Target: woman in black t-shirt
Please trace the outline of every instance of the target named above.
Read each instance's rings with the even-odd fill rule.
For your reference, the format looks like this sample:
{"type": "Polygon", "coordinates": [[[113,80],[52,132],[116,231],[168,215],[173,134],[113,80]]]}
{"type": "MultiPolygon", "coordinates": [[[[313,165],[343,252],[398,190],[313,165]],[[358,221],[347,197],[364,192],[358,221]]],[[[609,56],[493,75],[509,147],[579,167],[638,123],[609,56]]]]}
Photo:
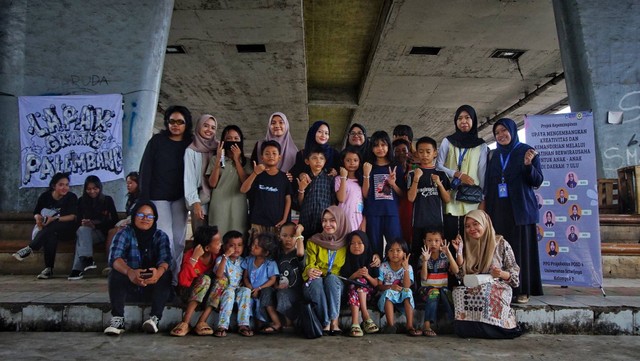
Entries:
{"type": "Polygon", "coordinates": [[[77,201],[77,197],[74,193],[69,191],[69,174],[65,173],[56,173],[50,182],[49,189],[40,195],[33,213],[36,223],[30,244],[13,254],[13,257],[20,261],[32,254],[34,250],[44,249],[44,253],[45,269],[36,277],[39,279],[48,279],[52,277],[58,241],[61,240],[72,239],[77,227],[76,221],[77,201]]]}

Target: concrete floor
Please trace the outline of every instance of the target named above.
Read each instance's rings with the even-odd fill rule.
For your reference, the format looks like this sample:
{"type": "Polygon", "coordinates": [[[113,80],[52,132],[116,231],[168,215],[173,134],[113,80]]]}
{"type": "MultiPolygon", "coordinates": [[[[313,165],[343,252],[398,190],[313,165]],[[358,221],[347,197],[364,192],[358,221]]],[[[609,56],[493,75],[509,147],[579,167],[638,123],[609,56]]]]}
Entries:
{"type": "Polygon", "coordinates": [[[499,358],[513,360],[637,360],[640,347],[640,337],[628,336],[595,336],[539,335],[530,334],[514,340],[489,340],[463,339],[453,336],[424,337],[414,338],[403,335],[372,335],[357,339],[346,337],[324,337],[314,340],[307,340],[291,334],[268,336],[256,336],[251,339],[232,334],[225,338],[189,336],[181,338],[171,337],[164,334],[151,335],[127,333],[117,337],[111,337],[96,333],[67,333],[63,332],[13,333],[4,332],[0,336],[0,360],[99,360],[202,360],[209,359],[238,360],[279,360],[286,359],[300,361],[338,360],[347,359],[394,360],[490,360],[499,358]]]}

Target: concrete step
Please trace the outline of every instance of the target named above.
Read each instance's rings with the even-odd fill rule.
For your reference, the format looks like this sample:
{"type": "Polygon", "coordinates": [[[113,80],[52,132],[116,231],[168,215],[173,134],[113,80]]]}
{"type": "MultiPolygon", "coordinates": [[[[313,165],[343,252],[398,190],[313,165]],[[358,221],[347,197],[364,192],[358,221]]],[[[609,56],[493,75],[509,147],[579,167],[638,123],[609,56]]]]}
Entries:
{"type": "MultiPolygon", "coordinates": [[[[111,317],[106,278],[91,275],[80,281],[69,281],[62,277],[46,280],[37,280],[32,276],[0,276],[0,331],[82,331],[101,332],[107,325],[111,317]]],[[[545,334],[624,335],[640,335],[640,279],[606,279],[604,287],[608,297],[603,297],[599,289],[571,287],[544,286],[545,296],[533,297],[527,305],[513,305],[518,321],[527,332],[545,334]]],[[[149,305],[127,305],[125,311],[127,332],[140,331],[142,322],[148,318],[149,305]]],[[[173,305],[167,305],[159,326],[161,332],[167,332],[181,319],[182,309],[173,305]]],[[[342,330],[349,330],[351,323],[350,313],[343,308],[340,321],[342,330]]],[[[447,321],[438,323],[436,329],[440,334],[452,332],[451,324],[447,321]]],[[[384,327],[385,317],[376,310],[371,310],[372,317],[378,325],[384,327]]],[[[406,329],[406,317],[396,314],[396,322],[401,333],[406,329]]],[[[421,309],[416,309],[415,327],[421,328],[423,313],[421,309]]],[[[216,323],[218,315],[215,311],[208,321],[213,327],[216,323]]]]}

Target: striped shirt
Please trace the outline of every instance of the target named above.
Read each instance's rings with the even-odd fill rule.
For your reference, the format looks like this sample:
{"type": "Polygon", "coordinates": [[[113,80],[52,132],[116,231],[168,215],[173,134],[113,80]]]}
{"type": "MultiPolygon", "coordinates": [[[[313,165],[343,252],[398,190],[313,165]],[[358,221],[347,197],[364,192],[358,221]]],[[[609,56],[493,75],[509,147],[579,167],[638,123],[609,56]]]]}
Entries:
{"type": "Polygon", "coordinates": [[[448,272],[450,264],[445,252],[441,252],[438,258],[434,260],[431,256],[427,261],[427,266],[428,274],[426,280],[421,280],[421,287],[432,287],[437,288],[446,287],[448,283],[448,272]]]}

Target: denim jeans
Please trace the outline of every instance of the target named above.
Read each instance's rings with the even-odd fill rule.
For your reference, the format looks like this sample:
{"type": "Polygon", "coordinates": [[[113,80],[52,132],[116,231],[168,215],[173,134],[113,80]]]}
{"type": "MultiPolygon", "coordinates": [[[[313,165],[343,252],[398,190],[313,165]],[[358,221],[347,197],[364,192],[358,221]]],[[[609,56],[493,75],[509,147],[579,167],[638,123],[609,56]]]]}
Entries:
{"type": "Polygon", "coordinates": [[[163,231],[168,235],[171,247],[172,257],[171,271],[173,275],[172,284],[174,286],[178,285],[178,277],[181,265],[185,244],[187,219],[188,215],[184,198],[174,201],[152,200],[158,211],[157,228],[163,231]]]}
{"type": "Polygon", "coordinates": [[[81,257],[93,257],[93,245],[105,241],[105,235],[99,230],[85,226],[80,226],[76,232],[77,237],[76,240],[76,246],[72,270],[76,270],[83,271],[83,265],[81,261],[81,257]]]}
{"type": "Polygon", "coordinates": [[[437,319],[438,307],[440,303],[443,306],[450,320],[453,320],[453,311],[449,299],[450,292],[447,287],[443,287],[438,290],[434,288],[430,287],[425,293],[427,296],[425,302],[425,308],[424,321],[428,321],[432,323],[436,322],[437,319]],[[436,294],[430,295],[433,291],[440,291],[436,296],[436,294]]]}
{"type": "Polygon", "coordinates": [[[314,303],[315,311],[323,326],[324,327],[328,326],[332,320],[337,318],[339,316],[340,308],[341,296],[343,288],[343,283],[338,277],[330,273],[328,276],[314,279],[303,287],[303,294],[306,299],[314,303]]]}

